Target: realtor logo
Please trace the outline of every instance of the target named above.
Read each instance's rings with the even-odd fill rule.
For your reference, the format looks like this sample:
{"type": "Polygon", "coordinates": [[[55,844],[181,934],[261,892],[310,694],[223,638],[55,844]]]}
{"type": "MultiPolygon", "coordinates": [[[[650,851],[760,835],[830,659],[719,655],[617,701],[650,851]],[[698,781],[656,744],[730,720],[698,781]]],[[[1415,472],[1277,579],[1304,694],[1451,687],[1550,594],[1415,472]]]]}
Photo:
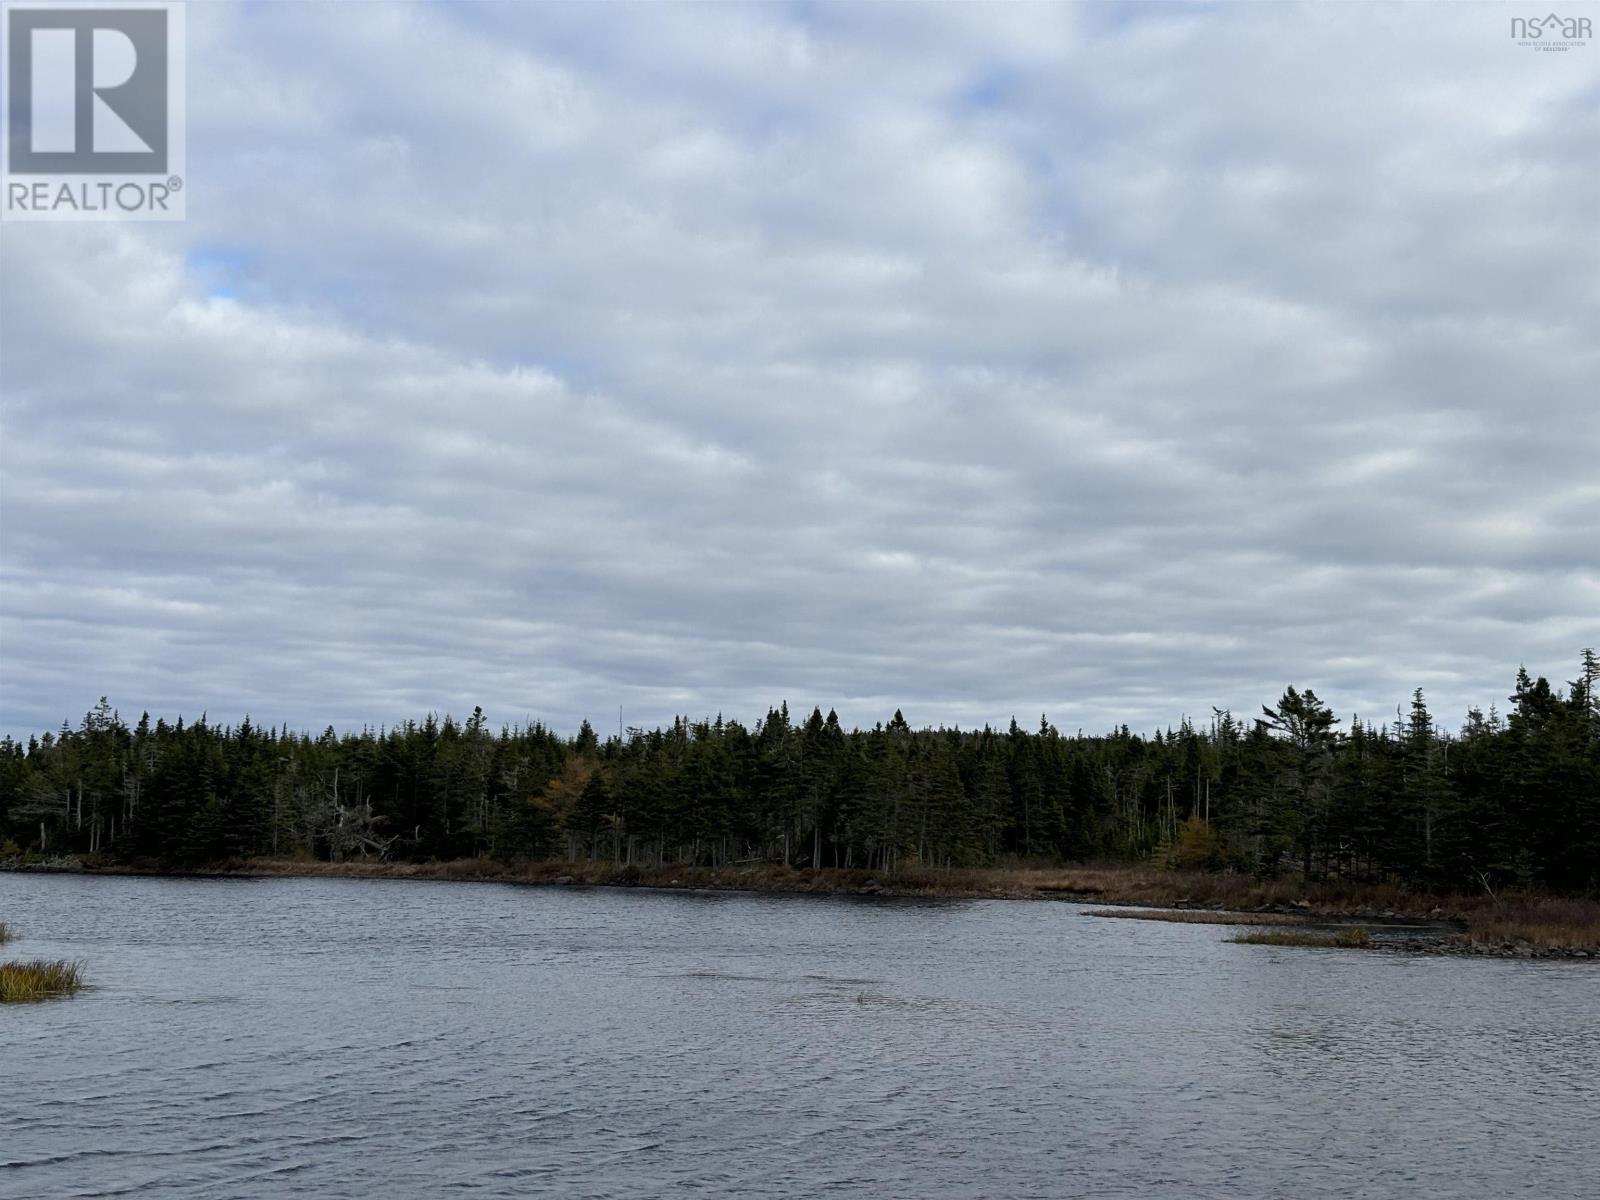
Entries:
{"type": "Polygon", "coordinates": [[[183,8],[177,2],[103,7],[17,2],[4,5],[4,177],[1,213],[7,219],[181,219],[183,215],[184,98],[183,93],[183,8]]]}
{"type": "Polygon", "coordinates": [[[1590,17],[1565,16],[1552,12],[1542,17],[1516,17],[1511,19],[1511,37],[1521,46],[1537,50],[1560,52],[1587,45],[1588,40],[1594,36],[1590,17]]]}

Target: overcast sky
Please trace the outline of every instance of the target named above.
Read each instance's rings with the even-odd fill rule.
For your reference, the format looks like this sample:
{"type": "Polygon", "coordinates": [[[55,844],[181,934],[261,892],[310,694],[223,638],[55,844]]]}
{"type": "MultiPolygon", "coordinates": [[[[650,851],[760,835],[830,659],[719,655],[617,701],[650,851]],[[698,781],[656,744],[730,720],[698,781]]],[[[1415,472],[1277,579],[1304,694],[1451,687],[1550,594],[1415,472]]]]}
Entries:
{"type": "Polygon", "coordinates": [[[780,700],[868,725],[901,707],[913,724],[1052,721],[1065,730],[1163,726],[1221,705],[1249,714],[1292,682],[1376,721],[1421,685],[1445,721],[1506,697],[1518,664],[1565,681],[1600,634],[1600,41],[1560,54],[1516,46],[1506,5],[744,6],[190,4],[187,222],[5,225],[0,231],[0,731],[24,734],[76,720],[103,693],[123,712],[348,728],[482,705],[493,722],[652,724],[679,712],[755,719],[780,700]]]}

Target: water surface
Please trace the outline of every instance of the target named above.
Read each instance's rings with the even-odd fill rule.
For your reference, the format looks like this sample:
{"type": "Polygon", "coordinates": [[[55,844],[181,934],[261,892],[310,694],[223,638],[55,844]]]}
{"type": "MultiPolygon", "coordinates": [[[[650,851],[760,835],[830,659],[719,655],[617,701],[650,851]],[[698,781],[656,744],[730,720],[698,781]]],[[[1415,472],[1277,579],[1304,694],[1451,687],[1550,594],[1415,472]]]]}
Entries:
{"type": "Polygon", "coordinates": [[[1600,1176],[1600,969],[1582,964],[1436,958],[1228,945],[1224,927],[1100,920],[1067,903],[799,897],[359,880],[185,880],[0,874],[0,916],[24,934],[4,955],[80,958],[94,989],[73,999],[0,1009],[0,1196],[325,1197],[523,1196],[1196,1197],[1595,1197],[1600,1176]]]}

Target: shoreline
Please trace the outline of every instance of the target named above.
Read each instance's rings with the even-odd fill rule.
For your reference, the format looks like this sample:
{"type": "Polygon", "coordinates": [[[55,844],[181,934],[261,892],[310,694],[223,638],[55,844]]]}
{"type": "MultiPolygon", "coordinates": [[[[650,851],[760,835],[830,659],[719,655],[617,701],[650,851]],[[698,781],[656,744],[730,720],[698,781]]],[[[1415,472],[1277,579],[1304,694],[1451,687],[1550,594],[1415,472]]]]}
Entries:
{"type": "Polygon", "coordinates": [[[787,867],[767,862],[714,867],[622,865],[589,861],[509,864],[479,858],[418,863],[366,860],[336,862],[283,858],[236,859],[185,867],[156,863],[96,861],[64,856],[52,859],[0,861],[0,872],[189,878],[344,878],[506,883],[529,886],[636,887],[777,894],[1056,901],[1201,913],[1276,914],[1300,923],[1368,921],[1378,925],[1411,921],[1457,925],[1461,931],[1449,937],[1430,935],[1390,942],[1384,948],[1413,953],[1525,958],[1561,958],[1600,961],[1600,900],[1545,895],[1502,897],[1408,893],[1388,884],[1257,879],[1246,876],[1179,872],[1129,865],[1021,868],[911,868],[891,874],[860,869],[787,867]]]}

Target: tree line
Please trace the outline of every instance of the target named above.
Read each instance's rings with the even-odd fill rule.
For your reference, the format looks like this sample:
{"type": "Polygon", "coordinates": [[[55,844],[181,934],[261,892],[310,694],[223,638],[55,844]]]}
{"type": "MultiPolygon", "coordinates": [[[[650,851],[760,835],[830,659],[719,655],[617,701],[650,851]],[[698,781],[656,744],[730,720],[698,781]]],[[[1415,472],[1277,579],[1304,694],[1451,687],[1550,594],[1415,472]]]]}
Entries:
{"type": "Polygon", "coordinates": [[[816,867],[988,866],[1026,861],[1161,861],[1188,867],[1389,880],[1435,888],[1543,887],[1568,892],[1600,889],[1600,662],[1586,649],[1577,679],[1562,689],[1519,670],[1506,711],[1471,709],[1457,731],[1441,730],[1419,689],[1391,723],[1342,722],[1313,691],[1292,688],[1250,720],[1216,708],[1208,720],[1142,735],[1123,727],[1101,735],[1063,734],[1042,717],[1037,728],[912,728],[900,713],[870,729],[844,729],[832,711],[795,718],[784,703],[751,726],[719,717],[599,738],[589,723],[567,738],[538,723],[492,730],[480,708],[464,721],[434,715],[393,728],[336,733],[141,718],[130,727],[103,698],[76,727],[0,745],[0,856],[81,854],[184,865],[256,856],[609,860],[616,863],[720,865],[755,860],[816,867]]]}

